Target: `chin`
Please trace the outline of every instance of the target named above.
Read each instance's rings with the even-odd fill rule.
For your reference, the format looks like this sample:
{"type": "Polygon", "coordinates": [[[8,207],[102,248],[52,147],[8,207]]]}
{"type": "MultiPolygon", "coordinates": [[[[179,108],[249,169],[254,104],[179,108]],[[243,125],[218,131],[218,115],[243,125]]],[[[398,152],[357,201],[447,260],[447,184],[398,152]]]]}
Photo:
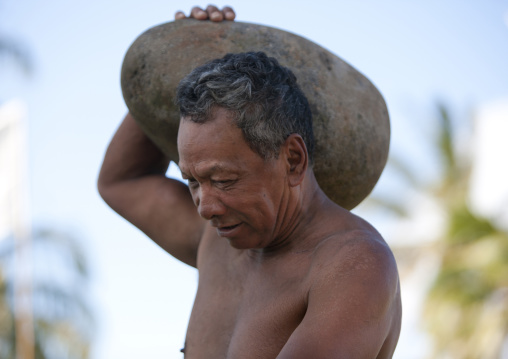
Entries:
{"type": "Polygon", "coordinates": [[[254,248],[250,242],[240,239],[230,238],[228,238],[228,241],[231,247],[241,250],[252,249],[254,248]]]}
{"type": "Polygon", "coordinates": [[[256,240],[251,239],[253,238],[238,237],[236,237],[231,238],[227,238],[228,241],[231,247],[241,250],[255,249],[259,249],[263,248],[263,246],[260,241],[256,240]]]}

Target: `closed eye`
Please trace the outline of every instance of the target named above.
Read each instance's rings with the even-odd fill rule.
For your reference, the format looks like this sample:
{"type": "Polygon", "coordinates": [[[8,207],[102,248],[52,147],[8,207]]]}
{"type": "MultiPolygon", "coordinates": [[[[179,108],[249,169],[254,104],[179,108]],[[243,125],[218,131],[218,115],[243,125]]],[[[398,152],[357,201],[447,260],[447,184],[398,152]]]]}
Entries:
{"type": "Polygon", "coordinates": [[[196,188],[199,184],[197,180],[193,178],[189,178],[188,180],[188,184],[190,188],[196,188]]]}
{"type": "Polygon", "coordinates": [[[234,184],[235,180],[215,180],[213,181],[218,187],[223,188],[227,188],[232,185],[234,184]]]}

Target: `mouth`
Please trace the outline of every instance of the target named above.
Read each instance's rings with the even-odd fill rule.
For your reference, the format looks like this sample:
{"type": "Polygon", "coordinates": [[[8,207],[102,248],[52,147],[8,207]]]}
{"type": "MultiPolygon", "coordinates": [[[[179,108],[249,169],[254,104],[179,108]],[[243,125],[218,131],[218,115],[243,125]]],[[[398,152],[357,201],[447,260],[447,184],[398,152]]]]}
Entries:
{"type": "Polygon", "coordinates": [[[234,235],[237,231],[237,230],[241,225],[241,223],[239,223],[234,225],[228,226],[218,226],[217,229],[219,236],[224,237],[230,237],[234,235]]]}

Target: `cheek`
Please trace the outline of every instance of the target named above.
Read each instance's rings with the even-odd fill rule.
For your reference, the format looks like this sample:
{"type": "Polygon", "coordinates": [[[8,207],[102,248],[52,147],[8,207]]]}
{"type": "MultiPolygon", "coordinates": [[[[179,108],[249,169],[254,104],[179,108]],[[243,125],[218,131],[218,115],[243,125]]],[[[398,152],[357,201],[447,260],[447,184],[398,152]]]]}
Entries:
{"type": "Polygon", "coordinates": [[[269,200],[270,196],[265,190],[260,191],[258,187],[258,191],[256,193],[244,191],[233,194],[227,198],[224,198],[224,204],[232,210],[240,214],[244,219],[253,224],[257,222],[257,226],[263,223],[267,223],[275,217],[274,207],[273,202],[269,200]]]}
{"type": "Polygon", "coordinates": [[[285,179],[284,174],[279,171],[269,171],[261,172],[254,176],[232,191],[224,195],[224,204],[234,211],[243,215],[245,219],[251,222],[255,222],[257,226],[272,226],[277,219],[279,213],[279,209],[283,202],[284,194],[284,187],[285,179]]]}
{"type": "Polygon", "coordinates": [[[279,200],[278,202],[276,199],[278,197],[274,197],[274,193],[270,193],[267,189],[264,189],[251,198],[250,203],[245,203],[243,208],[250,213],[253,218],[255,218],[259,225],[265,225],[272,226],[277,217],[279,200]]]}

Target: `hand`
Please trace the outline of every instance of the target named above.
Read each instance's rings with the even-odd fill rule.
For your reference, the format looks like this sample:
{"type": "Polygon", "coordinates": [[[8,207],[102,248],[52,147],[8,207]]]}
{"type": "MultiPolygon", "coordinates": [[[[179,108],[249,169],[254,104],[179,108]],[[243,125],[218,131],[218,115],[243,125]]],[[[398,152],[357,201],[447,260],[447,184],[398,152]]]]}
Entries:
{"type": "MultiPolygon", "coordinates": [[[[220,22],[226,20],[232,21],[235,19],[236,15],[233,9],[228,6],[224,6],[222,10],[219,10],[216,6],[212,5],[208,5],[205,11],[197,6],[193,7],[190,14],[188,18],[193,18],[199,20],[210,20],[216,22],[220,22]]],[[[175,12],[175,20],[183,19],[187,18],[182,11],[175,12]]]]}

